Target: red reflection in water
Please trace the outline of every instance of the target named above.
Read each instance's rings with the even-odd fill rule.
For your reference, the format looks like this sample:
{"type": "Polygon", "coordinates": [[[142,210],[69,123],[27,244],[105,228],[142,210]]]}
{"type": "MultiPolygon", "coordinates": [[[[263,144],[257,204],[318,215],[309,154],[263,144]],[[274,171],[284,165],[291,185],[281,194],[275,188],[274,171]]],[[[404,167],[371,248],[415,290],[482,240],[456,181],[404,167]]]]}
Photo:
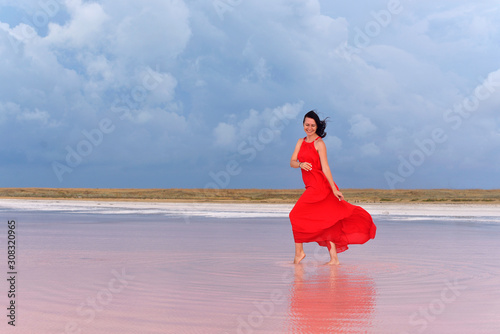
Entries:
{"type": "Polygon", "coordinates": [[[291,295],[289,315],[289,328],[288,333],[363,333],[370,329],[375,302],[375,289],[373,280],[367,276],[350,272],[336,266],[323,266],[312,272],[302,265],[296,265],[291,295]]]}

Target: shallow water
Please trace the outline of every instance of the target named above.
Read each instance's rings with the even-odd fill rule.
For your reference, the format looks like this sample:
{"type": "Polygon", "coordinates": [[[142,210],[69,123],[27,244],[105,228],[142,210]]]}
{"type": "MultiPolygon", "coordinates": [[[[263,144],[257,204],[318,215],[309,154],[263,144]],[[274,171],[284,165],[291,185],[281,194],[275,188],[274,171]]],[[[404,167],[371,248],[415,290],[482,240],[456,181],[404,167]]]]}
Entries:
{"type": "MultiPolygon", "coordinates": [[[[212,218],[161,213],[129,214],[78,212],[57,209],[40,211],[2,209],[2,219],[16,219],[18,225],[19,275],[18,322],[15,330],[6,326],[6,320],[0,326],[18,333],[248,333],[500,333],[500,278],[499,247],[500,223],[478,219],[416,218],[373,216],[378,229],[376,238],[363,245],[354,245],[339,256],[342,264],[336,268],[323,265],[328,259],[327,250],[314,244],[305,244],[307,256],[299,266],[291,264],[294,249],[291,228],[287,219],[282,217],[238,218],[212,218]]],[[[7,305],[6,295],[2,294],[2,305],[7,305]]]]}

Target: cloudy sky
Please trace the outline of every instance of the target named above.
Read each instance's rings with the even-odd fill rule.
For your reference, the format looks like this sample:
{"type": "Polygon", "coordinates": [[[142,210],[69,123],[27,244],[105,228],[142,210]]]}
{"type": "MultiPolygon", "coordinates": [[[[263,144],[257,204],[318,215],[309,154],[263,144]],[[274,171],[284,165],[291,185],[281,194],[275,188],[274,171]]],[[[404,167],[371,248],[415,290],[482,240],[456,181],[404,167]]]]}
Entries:
{"type": "Polygon", "coordinates": [[[500,188],[500,5],[497,0],[471,1],[420,0],[363,0],[354,2],[325,0],[141,0],[0,0],[0,187],[239,188],[302,188],[300,172],[288,166],[297,139],[303,136],[302,116],[313,108],[324,118],[329,117],[326,141],[334,179],[341,188],[500,188]]]}

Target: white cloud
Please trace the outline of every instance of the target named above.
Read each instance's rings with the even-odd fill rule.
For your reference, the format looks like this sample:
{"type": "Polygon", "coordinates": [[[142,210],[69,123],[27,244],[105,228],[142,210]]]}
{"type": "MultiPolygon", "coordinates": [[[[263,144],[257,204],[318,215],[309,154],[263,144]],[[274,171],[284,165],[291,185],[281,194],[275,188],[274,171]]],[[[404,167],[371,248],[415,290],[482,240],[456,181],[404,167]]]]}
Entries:
{"type": "Polygon", "coordinates": [[[114,25],[109,35],[110,51],[119,57],[131,57],[138,61],[144,62],[152,66],[158,63],[174,59],[184,50],[191,36],[189,21],[189,10],[182,0],[153,0],[146,2],[126,2],[114,0],[108,0],[103,7],[114,14],[116,9],[118,14],[114,16],[112,21],[114,25]]]}
{"type": "Polygon", "coordinates": [[[266,60],[262,57],[257,60],[257,61],[250,73],[242,79],[245,81],[252,81],[261,82],[270,78],[271,76],[271,69],[267,64],[266,60]]]}
{"type": "Polygon", "coordinates": [[[236,137],[236,127],[233,125],[222,122],[217,125],[217,126],[214,130],[215,140],[215,144],[221,146],[225,147],[226,146],[233,146],[235,145],[236,137]]]}
{"type": "MultiPolygon", "coordinates": [[[[137,92],[137,96],[143,95],[149,105],[163,105],[175,99],[175,90],[178,84],[177,79],[171,74],[154,70],[148,67],[136,72],[135,79],[136,84],[133,86],[132,91],[137,92]]],[[[138,97],[139,101],[143,98],[138,97]]]]}
{"type": "Polygon", "coordinates": [[[54,45],[69,47],[81,48],[82,47],[94,46],[93,44],[100,39],[104,32],[102,31],[103,25],[110,19],[100,4],[93,2],[83,2],[80,0],[68,0],[64,3],[71,17],[70,21],[66,24],[62,26],[55,23],[49,23],[48,27],[49,31],[48,35],[44,38],[44,42],[54,45]]]}
{"type": "Polygon", "coordinates": [[[374,157],[380,155],[380,149],[376,144],[372,142],[373,143],[366,144],[360,147],[361,153],[364,156],[374,157]]]}
{"type": "Polygon", "coordinates": [[[229,150],[235,151],[241,143],[248,141],[259,141],[268,146],[271,142],[275,142],[280,139],[281,134],[292,122],[296,123],[298,113],[302,110],[303,102],[297,103],[287,103],[279,107],[273,108],[267,108],[260,112],[251,108],[243,119],[240,115],[231,114],[226,117],[226,122],[220,122],[216,127],[214,131],[215,139],[215,144],[229,150]]]}
{"type": "Polygon", "coordinates": [[[342,149],[342,140],[339,138],[335,136],[329,135],[326,136],[328,137],[324,138],[325,145],[326,145],[328,150],[337,151],[338,151],[342,149]]]}
{"type": "Polygon", "coordinates": [[[349,121],[351,125],[350,134],[351,134],[355,137],[361,138],[369,136],[373,134],[377,129],[377,127],[372,123],[370,119],[360,114],[357,114],[352,117],[349,121]]]}
{"type": "Polygon", "coordinates": [[[16,118],[20,121],[39,121],[43,123],[47,123],[47,122],[50,117],[49,113],[45,111],[41,111],[37,109],[36,108],[33,112],[27,111],[22,111],[24,112],[18,114],[16,118]]]}

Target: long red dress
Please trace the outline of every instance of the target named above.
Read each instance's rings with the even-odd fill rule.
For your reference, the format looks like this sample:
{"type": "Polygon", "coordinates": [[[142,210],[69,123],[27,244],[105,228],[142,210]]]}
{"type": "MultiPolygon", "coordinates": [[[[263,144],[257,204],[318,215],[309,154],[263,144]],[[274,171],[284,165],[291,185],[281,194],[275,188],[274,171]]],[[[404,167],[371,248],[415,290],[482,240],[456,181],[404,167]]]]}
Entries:
{"type": "Polygon", "coordinates": [[[330,240],[336,245],[337,254],[347,250],[349,244],[362,244],[375,237],[376,227],[370,214],[360,207],[351,204],[344,200],[340,201],[334,195],[328,180],[322,170],[319,154],[314,146],[314,142],[308,143],[303,139],[298,155],[298,160],[302,162],[310,162],[313,168],[309,171],[302,170],[302,176],[306,189],[297,202],[289,215],[294,237],[296,243],[315,242],[330,249],[330,240]]]}

